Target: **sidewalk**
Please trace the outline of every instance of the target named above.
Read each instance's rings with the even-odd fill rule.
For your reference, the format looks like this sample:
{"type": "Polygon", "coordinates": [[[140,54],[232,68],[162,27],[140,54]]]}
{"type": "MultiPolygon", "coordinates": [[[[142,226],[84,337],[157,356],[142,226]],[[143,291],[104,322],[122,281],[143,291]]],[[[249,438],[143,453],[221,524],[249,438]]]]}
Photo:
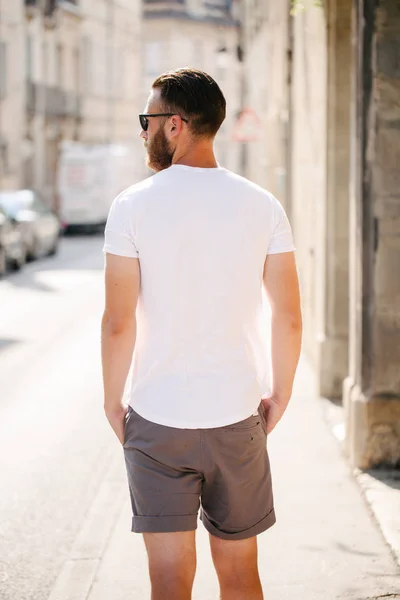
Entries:
{"type": "MultiPolygon", "coordinates": [[[[400,570],[374,519],[357,483],[341,453],[340,449],[325,420],[323,403],[316,398],[312,384],[313,377],[305,361],[299,368],[294,395],[287,413],[268,443],[273,475],[277,524],[259,538],[259,564],[266,600],[371,600],[377,598],[400,598],[400,570]]],[[[71,555],[60,574],[49,600],[148,600],[150,596],[146,556],[141,536],[130,533],[131,514],[122,456],[118,447],[113,465],[101,488],[71,555]]],[[[218,587],[208,550],[208,538],[200,521],[197,535],[198,547],[198,567],[192,600],[218,600],[218,587]]],[[[400,491],[396,493],[400,508],[400,491]]]]}

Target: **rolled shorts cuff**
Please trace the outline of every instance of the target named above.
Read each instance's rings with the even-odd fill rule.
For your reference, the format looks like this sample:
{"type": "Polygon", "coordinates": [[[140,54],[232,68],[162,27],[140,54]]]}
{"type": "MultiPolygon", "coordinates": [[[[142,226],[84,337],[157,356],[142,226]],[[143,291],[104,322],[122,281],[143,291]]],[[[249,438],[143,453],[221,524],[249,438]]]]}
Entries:
{"type": "Polygon", "coordinates": [[[132,521],[132,532],[137,533],[169,533],[187,531],[192,531],[197,529],[197,523],[198,517],[197,513],[192,515],[172,516],[133,516],[132,521]]]}
{"type": "Polygon", "coordinates": [[[200,517],[206,530],[212,535],[221,539],[230,540],[241,540],[253,537],[260,534],[268,529],[275,524],[276,518],[274,509],[272,509],[263,519],[253,526],[247,529],[238,532],[232,533],[221,530],[215,527],[207,518],[202,510],[200,517]]]}

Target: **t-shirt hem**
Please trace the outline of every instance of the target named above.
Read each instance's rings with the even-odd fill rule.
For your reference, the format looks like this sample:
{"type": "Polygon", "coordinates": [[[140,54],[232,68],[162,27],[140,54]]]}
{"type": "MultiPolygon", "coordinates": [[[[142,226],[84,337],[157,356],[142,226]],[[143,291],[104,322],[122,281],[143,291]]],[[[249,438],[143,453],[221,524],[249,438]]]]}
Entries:
{"type": "Polygon", "coordinates": [[[173,419],[166,418],[143,411],[135,405],[129,402],[129,404],[133,410],[143,418],[153,423],[165,426],[181,429],[209,429],[218,428],[230,425],[246,419],[256,412],[261,401],[261,397],[260,400],[252,410],[237,414],[221,421],[202,421],[195,424],[192,422],[177,421],[173,419]]]}
{"type": "Polygon", "coordinates": [[[110,254],[118,256],[133,258],[139,258],[138,254],[136,253],[131,253],[127,251],[112,249],[114,248],[108,246],[104,246],[102,250],[103,254],[109,253],[110,254]]]}
{"type": "Polygon", "coordinates": [[[275,254],[292,252],[296,250],[297,249],[293,246],[284,248],[280,249],[270,250],[267,252],[267,256],[269,254],[275,254]]]}

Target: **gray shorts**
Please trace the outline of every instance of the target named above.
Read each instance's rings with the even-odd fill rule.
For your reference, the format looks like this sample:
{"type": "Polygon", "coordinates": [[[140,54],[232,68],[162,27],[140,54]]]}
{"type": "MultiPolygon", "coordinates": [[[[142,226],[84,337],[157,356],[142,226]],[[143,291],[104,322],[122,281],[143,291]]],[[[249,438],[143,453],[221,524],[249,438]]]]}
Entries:
{"type": "Polygon", "coordinates": [[[210,533],[219,538],[237,540],[252,537],[266,530],[275,523],[270,467],[266,443],[266,424],[261,404],[257,414],[237,423],[222,427],[206,429],[186,429],[164,426],[146,420],[129,407],[125,423],[124,452],[133,512],[132,531],[139,533],[191,531],[197,528],[198,512],[201,507],[200,517],[205,527],[210,533]]]}

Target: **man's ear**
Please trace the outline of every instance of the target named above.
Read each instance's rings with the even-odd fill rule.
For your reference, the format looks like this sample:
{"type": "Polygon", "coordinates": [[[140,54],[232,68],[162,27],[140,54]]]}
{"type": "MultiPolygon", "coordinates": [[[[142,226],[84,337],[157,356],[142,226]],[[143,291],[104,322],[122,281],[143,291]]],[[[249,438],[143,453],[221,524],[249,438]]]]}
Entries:
{"type": "Polygon", "coordinates": [[[182,128],[182,122],[180,118],[176,115],[175,115],[171,117],[171,127],[170,131],[175,133],[179,133],[182,128]]]}

